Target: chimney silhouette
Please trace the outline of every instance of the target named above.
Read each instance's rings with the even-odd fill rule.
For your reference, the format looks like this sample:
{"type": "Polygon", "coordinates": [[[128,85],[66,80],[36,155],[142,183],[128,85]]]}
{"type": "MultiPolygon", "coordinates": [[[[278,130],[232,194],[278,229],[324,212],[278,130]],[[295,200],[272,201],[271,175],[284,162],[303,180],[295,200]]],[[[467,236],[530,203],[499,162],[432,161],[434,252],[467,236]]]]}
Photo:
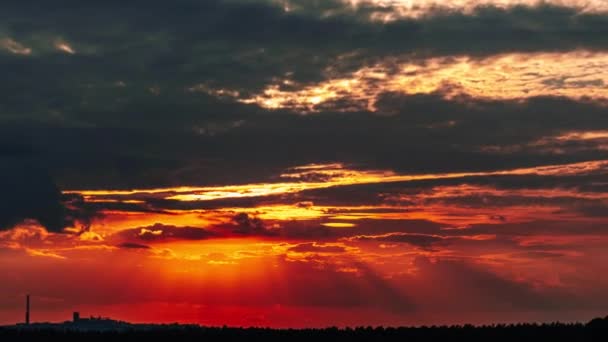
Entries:
{"type": "Polygon", "coordinates": [[[26,295],[26,305],[25,320],[25,324],[28,325],[30,324],[30,294],[26,295]]]}

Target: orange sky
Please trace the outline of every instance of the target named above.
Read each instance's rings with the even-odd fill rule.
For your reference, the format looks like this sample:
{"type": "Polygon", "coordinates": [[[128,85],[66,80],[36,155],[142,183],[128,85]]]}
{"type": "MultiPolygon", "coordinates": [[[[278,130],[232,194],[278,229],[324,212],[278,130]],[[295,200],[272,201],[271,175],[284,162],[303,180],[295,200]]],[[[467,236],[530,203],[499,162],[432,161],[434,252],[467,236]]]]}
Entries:
{"type": "Polygon", "coordinates": [[[128,320],[161,322],[174,320],[210,324],[296,326],[342,325],[371,323],[414,324],[453,320],[456,312],[468,308],[456,321],[490,322],[482,317],[489,311],[497,312],[491,320],[518,320],[520,310],[533,319],[547,319],[549,303],[562,302],[568,318],[586,317],[596,311],[589,296],[608,280],[593,272],[608,257],[603,248],[608,241],[599,228],[605,223],[602,217],[590,216],[579,210],[576,202],[607,201],[605,193],[569,188],[513,189],[474,184],[475,177],[537,175],[583,176],[605,171],[606,161],[589,162],[467,174],[403,175],[387,171],[351,170],[339,164],[296,167],[282,174],[275,183],[213,187],[117,191],[76,191],[96,206],[113,205],[113,209],[100,209],[89,230],[81,235],[49,233],[32,221],[0,234],[4,257],[0,265],[10,284],[9,308],[0,317],[6,324],[18,319],[25,290],[33,294],[34,320],[64,320],[70,310],[82,310],[84,314],[100,314],[128,320]],[[366,193],[368,204],[355,203],[349,197],[333,200],[332,191],[348,190],[356,198],[359,186],[372,184],[375,194],[366,193]],[[205,210],[207,204],[220,200],[237,200],[232,204],[205,210]],[[421,182],[438,182],[457,180],[455,185],[420,186],[421,182]],[[588,308],[580,311],[572,304],[579,300],[589,300],[588,308]],[[169,202],[172,208],[163,208],[159,198],[169,202]],[[237,202],[243,198],[253,198],[255,202],[237,202]],[[323,182],[305,180],[326,177],[323,182]],[[189,209],[177,207],[181,204],[191,205],[189,209]],[[120,209],[117,205],[136,205],[120,209]]]}

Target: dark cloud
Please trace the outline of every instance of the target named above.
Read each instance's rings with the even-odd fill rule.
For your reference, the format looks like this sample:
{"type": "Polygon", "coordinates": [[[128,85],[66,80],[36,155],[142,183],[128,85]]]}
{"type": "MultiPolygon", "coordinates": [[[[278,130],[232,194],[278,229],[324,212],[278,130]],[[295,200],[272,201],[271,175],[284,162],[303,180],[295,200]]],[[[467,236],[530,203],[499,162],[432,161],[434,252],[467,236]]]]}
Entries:
{"type": "MultiPolygon", "coordinates": [[[[379,118],[372,113],[325,113],[321,115],[295,116],[282,112],[256,113],[249,109],[236,109],[232,114],[247,118],[244,125],[214,137],[202,136],[186,129],[191,119],[175,116],[163,128],[147,127],[148,121],[136,123],[140,127],[106,127],[67,127],[58,124],[44,125],[28,123],[1,125],[0,133],[12,141],[28,140],[37,152],[36,162],[55,171],[61,187],[125,188],[236,183],[272,181],[288,167],[317,162],[344,162],[355,167],[393,169],[400,172],[419,173],[502,169],[536,165],[565,163],[606,158],[608,152],[598,149],[555,154],[527,145],[542,137],[572,130],[597,130],[608,126],[602,105],[557,98],[536,98],[525,102],[470,100],[466,103],[444,100],[439,95],[402,96],[390,105],[401,110],[397,116],[379,118]],[[501,153],[483,150],[484,146],[507,146],[514,144],[523,145],[519,152],[501,153]],[[429,123],[445,121],[459,117],[459,124],[447,130],[425,128],[429,123]],[[159,131],[165,137],[162,144],[157,143],[159,131]],[[573,112],[579,113],[576,120],[571,117],[573,112]]],[[[215,112],[215,106],[198,108],[198,120],[206,121],[206,114],[215,112]]]]}
{"type": "Polygon", "coordinates": [[[313,243],[302,243],[288,249],[288,251],[292,252],[303,253],[342,253],[346,252],[346,248],[342,246],[330,245],[325,245],[313,243]]]}
{"type": "Polygon", "coordinates": [[[356,236],[348,239],[354,241],[375,241],[382,242],[405,243],[416,246],[424,248],[428,248],[434,245],[445,242],[445,238],[441,236],[436,235],[432,235],[412,233],[390,233],[388,234],[371,236],[367,235],[356,236]]]}
{"type": "Polygon", "coordinates": [[[281,222],[281,232],[282,236],[288,239],[299,240],[309,240],[314,239],[318,241],[321,240],[332,240],[339,236],[338,231],[329,227],[323,226],[318,222],[313,220],[307,221],[301,221],[293,220],[295,221],[281,222]]]}
{"type": "Polygon", "coordinates": [[[219,184],[269,180],[287,167],[301,164],[338,161],[364,167],[388,168],[406,172],[431,172],[506,168],[515,166],[605,158],[606,152],[593,147],[557,155],[524,144],[566,129],[601,129],[607,126],[604,106],[558,98],[537,98],[526,101],[488,101],[465,99],[464,103],[442,99],[442,94],[411,96],[384,94],[375,106],[395,116],[378,118],[374,113],[335,113],[330,105],[320,115],[296,116],[284,110],[270,111],[187,90],[196,84],[238,90],[244,98],[289,74],[296,83],[291,90],[331,77],[336,77],[384,59],[404,56],[421,61],[430,55],[484,55],[517,51],[563,51],[583,48],[593,50],[606,49],[604,33],[608,16],[549,6],[476,9],[470,14],[437,11],[417,19],[401,19],[388,24],[369,21],[369,14],[383,9],[366,6],[348,10],[337,1],[292,4],[296,10],[286,13],[277,4],[266,1],[217,1],[135,2],[127,6],[114,1],[97,1],[86,5],[66,0],[56,3],[2,3],[0,33],[34,49],[33,56],[0,53],[4,82],[0,87],[4,100],[0,106],[1,133],[7,153],[31,153],[41,167],[50,169],[61,188],[129,188],[192,184],[219,184]],[[525,147],[517,153],[503,154],[481,151],[484,146],[505,146],[522,143],[525,147]],[[72,55],[58,51],[54,46],[61,38],[77,52],[72,55]],[[435,128],[439,122],[457,121],[454,127],[435,128]],[[20,146],[24,140],[32,146],[20,146]]]}
{"type": "Polygon", "coordinates": [[[278,237],[280,230],[275,228],[267,228],[265,223],[259,218],[250,216],[244,213],[240,213],[232,216],[232,222],[215,224],[207,227],[192,227],[167,225],[158,223],[148,226],[134,228],[122,230],[112,235],[111,239],[122,241],[144,241],[150,243],[159,243],[171,241],[190,240],[194,241],[221,238],[262,236],[265,237],[278,237]]]}
{"type": "Polygon", "coordinates": [[[570,206],[566,206],[563,210],[567,211],[571,211],[579,213],[587,217],[591,217],[600,218],[608,217],[608,203],[601,200],[596,201],[577,201],[573,203],[572,202],[570,206]]]}
{"type": "Polygon", "coordinates": [[[605,226],[597,221],[585,219],[584,217],[577,219],[547,219],[543,220],[539,219],[533,219],[527,222],[511,222],[484,224],[474,224],[466,229],[460,229],[450,230],[450,235],[466,235],[493,234],[499,236],[504,239],[508,239],[517,237],[536,236],[601,236],[605,234],[606,230],[605,226]]]}
{"type": "Polygon", "coordinates": [[[237,213],[232,219],[236,226],[236,227],[232,229],[232,233],[239,235],[272,235],[272,232],[268,229],[266,227],[263,221],[257,217],[253,217],[245,213],[237,213]]]}
{"type": "Polygon", "coordinates": [[[119,248],[130,249],[150,249],[151,247],[146,245],[134,243],[126,242],[118,245],[119,248]]]}
{"type": "Polygon", "coordinates": [[[16,158],[31,157],[35,155],[35,152],[31,145],[27,145],[20,142],[3,141],[6,138],[0,138],[0,146],[0,158],[5,158],[7,162],[11,160],[10,158],[16,158]]]}
{"type": "Polygon", "coordinates": [[[63,232],[65,228],[72,227],[88,230],[91,218],[96,214],[92,211],[87,209],[83,199],[78,195],[63,195],[57,187],[48,173],[28,163],[17,159],[0,156],[0,189],[3,199],[0,208],[0,230],[10,229],[28,219],[35,220],[51,232],[63,232]]]}
{"type": "Polygon", "coordinates": [[[213,232],[204,228],[188,227],[179,227],[157,223],[156,224],[149,226],[123,230],[113,236],[113,238],[129,241],[145,241],[149,243],[160,242],[164,242],[176,240],[203,240],[215,237],[218,235],[213,232]]]}
{"type": "MultiPolygon", "coordinates": [[[[280,222],[281,227],[279,231],[279,236],[289,240],[298,241],[308,241],[312,240],[324,242],[328,242],[337,241],[341,239],[347,239],[367,238],[372,239],[377,236],[381,239],[392,234],[432,235],[446,234],[442,229],[445,225],[427,220],[405,219],[397,220],[374,218],[366,218],[355,221],[355,226],[347,229],[341,228],[334,228],[321,225],[319,221],[314,220],[302,221],[286,221],[280,222]]],[[[418,242],[422,243],[425,238],[421,237],[418,242]]],[[[415,242],[415,237],[410,240],[415,242]]],[[[441,241],[441,236],[436,238],[441,241]]]]}
{"type": "Polygon", "coordinates": [[[527,251],[529,252],[525,252],[513,253],[514,258],[515,257],[522,257],[536,259],[546,259],[561,258],[567,255],[564,253],[557,252],[541,251],[527,251]]]}
{"type": "Polygon", "coordinates": [[[243,116],[233,114],[245,107],[191,93],[185,90],[197,84],[239,90],[245,96],[270,84],[287,74],[302,85],[327,78],[326,68],[332,66],[332,78],[386,58],[414,53],[416,59],[431,55],[484,55],[517,51],[541,51],[587,49],[605,49],[606,15],[582,14],[573,9],[546,6],[503,9],[484,7],[467,14],[453,12],[439,12],[417,19],[404,19],[386,24],[365,20],[371,10],[363,6],[356,10],[335,11],[342,5],[333,0],[330,5],[306,5],[307,10],[286,13],[280,7],[265,1],[180,0],[167,4],[159,1],[135,2],[128,6],[114,2],[97,1],[84,6],[73,1],[50,4],[2,4],[0,33],[32,47],[34,56],[1,54],[7,86],[0,87],[7,100],[1,106],[3,116],[13,119],[60,123],[93,128],[107,125],[140,127],[144,118],[146,127],[164,128],[176,120],[194,132],[215,132],[220,135],[243,123],[243,116]],[[77,52],[73,56],[60,53],[52,46],[59,38],[68,41],[77,52]],[[327,16],[328,7],[336,14],[327,16]],[[50,53],[37,56],[38,50],[50,53]],[[143,15],[139,6],[147,8],[143,15]]]}
{"type": "Polygon", "coordinates": [[[237,84],[242,88],[245,81],[249,86],[293,71],[295,78],[302,81],[317,79],[333,58],[356,51],[357,57],[341,68],[348,69],[379,57],[415,52],[427,55],[473,54],[482,55],[516,51],[559,51],[583,48],[606,49],[606,43],[601,38],[606,29],[606,15],[583,13],[575,9],[549,6],[500,8],[484,5],[467,14],[456,11],[435,11],[418,19],[406,18],[389,23],[369,21],[370,13],[388,10],[364,5],[347,11],[341,2],[329,0],[327,4],[299,6],[306,9],[286,12],[280,7],[267,1],[237,1],[209,0],[204,2],[181,0],[168,4],[161,2],[135,2],[129,6],[117,3],[100,1],[83,6],[71,1],[50,5],[41,3],[34,7],[26,4],[5,4],[3,10],[4,31],[16,40],[37,50],[50,53],[54,63],[61,65],[61,57],[78,58],[78,55],[62,56],[53,48],[53,40],[59,37],[73,42],[74,49],[87,56],[79,62],[88,65],[103,58],[110,59],[109,69],[152,81],[156,75],[173,81],[192,80],[186,71],[196,71],[200,78],[220,84],[233,84],[240,74],[248,75],[237,84]],[[142,66],[157,67],[151,75],[144,74],[142,66]],[[146,6],[146,15],[141,14],[140,6],[146,6]],[[93,10],[96,15],[85,15],[93,10]],[[288,65],[300,65],[296,69],[288,65]]]}

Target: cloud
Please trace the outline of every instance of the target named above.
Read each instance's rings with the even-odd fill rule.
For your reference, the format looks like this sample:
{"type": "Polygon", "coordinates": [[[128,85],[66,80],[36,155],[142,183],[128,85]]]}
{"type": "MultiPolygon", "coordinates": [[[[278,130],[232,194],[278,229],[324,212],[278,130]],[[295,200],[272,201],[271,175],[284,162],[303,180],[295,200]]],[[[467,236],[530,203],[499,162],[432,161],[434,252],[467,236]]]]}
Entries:
{"type": "Polygon", "coordinates": [[[10,38],[0,38],[0,48],[2,48],[11,53],[19,55],[30,55],[32,51],[31,49],[17,42],[10,38]]]}
{"type": "Polygon", "coordinates": [[[156,224],[149,226],[123,230],[113,235],[113,239],[120,239],[128,241],[144,241],[150,243],[164,242],[178,240],[205,240],[211,238],[217,237],[217,234],[210,230],[202,228],[192,227],[180,227],[156,223],[156,224]]]}
{"type": "Polygon", "coordinates": [[[12,228],[28,219],[35,220],[50,232],[63,232],[67,228],[75,228],[83,231],[88,229],[91,219],[96,214],[87,209],[81,195],[63,195],[48,174],[42,170],[28,163],[12,158],[4,158],[0,156],[1,163],[0,168],[0,190],[2,191],[3,203],[0,207],[0,230],[6,230],[12,228]]]}
{"type": "Polygon", "coordinates": [[[416,246],[424,248],[428,248],[434,245],[446,242],[446,238],[441,236],[435,235],[411,233],[391,233],[387,234],[370,236],[368,235],[364,235],[356,236],[348,238],[348,240],[353,241],[375,241],[384,242],[405,243],[416,246]]]}
{"type": "Polygon", "coordinates": [[[26,253],[31,256],[34,257],[42,257],[56,259],[62,260],[67,258],[66,257],[53,252],[52,251],[35,249],[27,248],[25,248],[26,253]]]}
{"type": "Polygon", "coordinates": [[[343,246],[333,245],[326,245],[314,243],[302,243],[292,247],[287,250],[288,252],[305,253],[345,253],[347,249],[343,246]]]}
{"type": "MultiPolygon", "coordinates": [[[[177,116],[170,120],[159,111],[158,116],[167,119],[162,133],[168,137],[161,147],[153,151],[159,128],[152,123],[136,123],[149,127],[144,130],[135,127],[133,114],[125,113],[123,127],[107,127],[107,117],[92,115],[88,119],[99,128],[27,123],[2,125],[0,131],[7,141],[19,142],[23,135],[32,136],[30,148],[38,154],[35,161],[53,172],[62,188],[146,188],[173,185],[212,185],[270,181],[290,167],[318,162],[339,162],[368,169],[393,170],[400,173],[428,173],[479,170],[492,170],[544,164],[553,164],[607,158],[608,151],[588,150],[556,154],[528,145],[540,138],[566,130],[600,129],[605,126],[604,106],[557,98],[535,98],[523,103],[515,101],[486,101],[469,99],[465,102],[450,101],[435,95],[393,97],[384,106],[400,111],[395,116],[379,118],[373,114],[364,112],[343,114],[330,112],[304,117],[289,115],[285,112],[255,113],[246,108],[233,108],[232,114],[246,119],[248,123],[225,135],[207,137],[183,131],[196,116],[177,116]],[[488,146],[506,146],[515,144],[524,146],[517,151],[506,153],[483,149],[488,146]],[[426,126],[456,119],[458,125],[438,130],[426,126]],[[575,122],[571,121],[572,112],[579,113],[575,122]],[[408,158],[395,157],[396,150],[408,158]],[[336,129],[341,132],[339,139],[335,136],[336,129]],[[118,137],[108,142],[107,136],[118,137]],[[380,131],[384,139],[376,139],[380,131]],[[487,120],[490,114],[496,120],[487,120]],[[207,177],[199,177],[202,171],[207,177]]],[[[229,110],[201,104],[197,117],[204,121],[211,112],[229,110]]],[[[193,107],[184,112],[196,112],[193,107]]]]}
{"type": "Polygon", "coordinates": [[[121,230],[113,234],[110,239],[129,242],[136,241],[143,241],[149,243],[159,243],[184,240],[191,241],[239,237],[279,237],[280,230],[273,228],[267,228],[262,220],[244,213],[240,213],[233,216],[229,222],[209,225],[203,228],[201,227],[177,226],[158,223],[152,225],[121,230]]]}
{"type": "Polygon", "coordinates": [[[55,48],[60,51],[64,52],[64,53],[72,55],[76,53],[76,51],[67,43],[63,41],[57,41],[55,44],[55,48]]]}
{"type": "MultiPolygon", "coordinates": [[[[388,60],[386,72],[390,75],[399,70],[389,62],[396,59],[424,64],[427,57],[493,56],[516,52],[557,52],[579,50],[602,51],[607,49],[603,37],[608,16],[596,13],[581,13],[577,9],[546,6],[503,8],[483,7],[468,13],[438,11],[432,15],[419,18],[405,18],[389,23],[380,23],[366,20],[367,11],[337,11],[338,15],[327,15],[327,7],[303,12],[286,12],[280,7],[265,1],[232,1],[210,0],[202,2],[182,0],[170,3],[146,2],[148,14],[142,18],[137,7],[123,7],[114,2],[96,1],[86,8],[72,1],[61,2],[66,6],[42,4],[37,9],[21,3],[3,7],[3,24],[0,31],[35,51],[50,51],[36,58],[25,58],[11,54],[1,56],[6,85],[0,89],[8,100],[3,102],[2,109],[8,118],[73,126],[102,128],[106,126],[133,127],[142,125],[142,113],[146,113],[146,127],[164,129],[174,121],[180,121],[181,134],[188,130],[202,139],[222,136],[251,124],[251,120],[234,112],[242,112],[244,107],[224,99],[187,91],[199,84],[220,91],[235,91],[247,99],[283,79],[294,83],[280,85],[280,90],[291,91],[333,79],[343,78],[358,70],[388,60]],[[69,55],[66,49],[57,52],[56,41],[78,53],[69,55]],[[83,45],[92,45],[90,54],[81,55],[79,47],[83,45]],[[81,13],[91,10],[99,15],[92,18],[81,13]],[[149,92],[149,88],[158,89],[158,95],[149,92]],[[86,87],[81,87],[80,79],[86,80],[86,87]]],[[[332,1],[330,8],[346,7],[343,3],[332,1]]],[[[131,134],[145,135],[142,130],[131,134]]],[[[113,145],[121,142],[105,142],[113,145]]]]}
{"type": "Polygon", "coordinates": [[[146,245],[135,243],[125,242],[118,245],[119,248],[130,249],[150,249],[151,247],[146,245]]]}
{"type": "MultiPolygon", "coordinates": [[[[566,53],[512,53],[482,58],[467,56],[452,56],[414,61],[398,56],[363,67],[350,74],[339,77],[330,76],[324,81],[309,85],[282,87],[283,83],[294,83],[288,79],[279,80],[267,86],[264,90],[249,97],[243,97],[236,93],[233,97],[240,102],[255,104],[263,108],[276,109],[284,108],[303,114],[327,111],[355,112],[368,110],[383,115],[398,114],[398,109],[386,105],[394,94],[441,94],[444,98],[454,99],[470,97],[480,99],[526,99],[541,96],[566,97],[581,100],[607,102],[608,93],[603,85],[608,82],[608,75],[604,72],[608,64],[608,54],[575,51],[566,53]],[[509,78],[505,79],[504,74],[495,71],[509,69],[509,78]],[[560,82],[553,82],[559,76],[560,82]]],[[[458,120],[448,120],[439,123],[429,124],[427,128],[448,129],[458,124],[458,120]]]]}
{"type": "Polygon", "coordinates": [[[236,227],[232,229],[232,233],[238,235],[269,236],[276,235],[276,230],[271,229],[267,228],[262,220],[256,217],[253,217],[246,213],[237,213],[232,219],[236,226],[236,227]]]}
{"type": "Polygon", "coordinates": [[[285,11],[300,11],[316,13],[322,13],[326,15],[336,15],[356,11],[369,12],[370,19],[384,22],[404,18],[414,18],[427,17],[444,13],[458,13],[469,14],[479,8],[494,7],[502,9],[527,8],[543,5],[563,6],[574,9],[580,12],[593,13],[604,13],[608,11],[608,5],[601,1],[575,0],[449,0],[429,0],[419,3],[395,0],[349,0],[325,1],[320,3],[303,0],[271,0],[284,6],[285,11]]]}

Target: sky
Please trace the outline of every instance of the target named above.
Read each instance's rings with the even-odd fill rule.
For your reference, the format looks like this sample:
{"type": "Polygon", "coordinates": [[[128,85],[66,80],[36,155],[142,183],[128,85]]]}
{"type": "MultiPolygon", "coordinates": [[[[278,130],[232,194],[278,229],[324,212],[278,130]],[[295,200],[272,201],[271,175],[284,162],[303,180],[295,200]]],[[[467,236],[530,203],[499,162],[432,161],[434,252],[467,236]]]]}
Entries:
{"type": "Polygon", "coordinates": [[[0,6],[0,269],[0,325],[24,321],[25,294],[32,295],[32,321],[69,320],[73,311],[134,322],[174,322],[237,326],[302,327],[581,321],[608,314],[608,3],[604,0],[177,0],[96,1],[59,0],[53,1],[4,1],[0,6]]]}

